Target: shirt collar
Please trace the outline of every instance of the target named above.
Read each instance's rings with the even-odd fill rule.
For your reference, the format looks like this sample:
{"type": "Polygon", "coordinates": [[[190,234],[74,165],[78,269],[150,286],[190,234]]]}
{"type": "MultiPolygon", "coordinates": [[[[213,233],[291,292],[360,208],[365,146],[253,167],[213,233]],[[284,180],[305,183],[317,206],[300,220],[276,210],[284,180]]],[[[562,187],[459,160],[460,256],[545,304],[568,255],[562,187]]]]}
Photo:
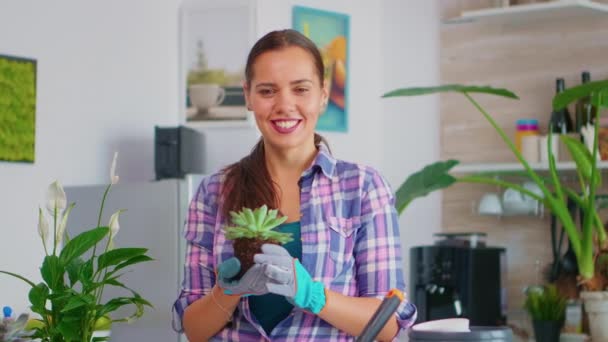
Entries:
{"type": "Polygon", "coordinates": [[[318,152],[310,167],[304,172],[304,175],[307,175],[312,172],[316,168],[320,168],[326,177],[330,178],[333,176],[337,160],[330,154],[328,147],[321,143],[318,147],[318,152]]]}

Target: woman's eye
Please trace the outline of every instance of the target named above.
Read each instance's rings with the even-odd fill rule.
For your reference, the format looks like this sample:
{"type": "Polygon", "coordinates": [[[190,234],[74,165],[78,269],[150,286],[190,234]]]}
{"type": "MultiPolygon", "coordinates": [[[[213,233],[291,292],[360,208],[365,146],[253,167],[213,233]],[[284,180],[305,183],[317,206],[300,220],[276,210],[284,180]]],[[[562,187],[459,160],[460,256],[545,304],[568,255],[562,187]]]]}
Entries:
{"type": "Polygon", "coordinates": [[[308,92],[309,89],[307,88],[296,88],[296,92],[299,93],[304,93],[308,92]]]}
{"type": "Polygon", "coordinates": [[[258,90],[258,93],[263,96],[268,96],[273,94],[273,91],[270,89],[262,89],[258,90]]]}

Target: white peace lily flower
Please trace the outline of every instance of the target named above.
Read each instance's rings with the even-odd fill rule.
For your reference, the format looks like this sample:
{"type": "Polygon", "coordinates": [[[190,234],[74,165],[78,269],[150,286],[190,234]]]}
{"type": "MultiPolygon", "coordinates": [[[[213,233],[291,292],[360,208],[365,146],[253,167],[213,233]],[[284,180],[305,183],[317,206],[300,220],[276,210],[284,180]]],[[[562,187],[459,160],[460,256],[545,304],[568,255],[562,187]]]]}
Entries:
{"type": "Polygon", "coordinates": [[[75,203],[72,203],[67,209],[63,215],[61,222],[56,232],[56,239],[58,246],[59,244],[60,246],[63,241],[63,237],[64,237],[67,224],[68,217],[71,211],[75,205],[75,203]]]}
{"type": "Polygon", "coordinates": [[[59,182],[55,181],[48,187],[47,194],[46,199],[47,197],[47,202],[46,207],[50,214],[54,217],[56,208],[58,217],[67,206],[67,199],[64,190],[59,182]]]}
{"type": "Polygon", "coordinates": [[[119,222],[118,220],[119,216],[124,210],[121,209],[116,212],[110,217],[109,223],[110,235],[111,233],[110,238],[113,239],[118,232],[120,228],[119,222]]]}
{"type": "Polygon", "coordinates": [[[38,228],[38,232],[43,241],[43,243],[46,247],[46,242],[48,237],[49,231],[49,226],[45,216],[44,216],[43,212],[41,208],[39,208],[39,217],[38,228]]]}
{"type": "Polygon", "coordinates": [[[113,158],[110,171],[110,180],[112,185],[113,185],[117,184],[119,180],[119,176],[117,175],[116,174],[116,166],[117,162],[118,152],[115,152],[113,158]]]}

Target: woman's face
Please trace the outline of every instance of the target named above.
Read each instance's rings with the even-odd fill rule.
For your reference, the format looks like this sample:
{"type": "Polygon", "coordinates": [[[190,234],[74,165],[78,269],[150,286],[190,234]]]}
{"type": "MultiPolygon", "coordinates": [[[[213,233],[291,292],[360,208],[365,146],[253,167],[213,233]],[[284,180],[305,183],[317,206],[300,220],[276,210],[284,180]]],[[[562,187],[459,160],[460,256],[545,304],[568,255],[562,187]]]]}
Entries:
{"type": "Polygon", "coordinates": [[[257,125],[263,136],[265,143],[280,149],[287,149],[314,144],[314,131],[319,115],[327,100],[327,91],[320,82],[316,70],[313,58],[307,51],[299,47],[288,47],[280,50],[266,52],[258,56],[253,65],[253,77],[249,88],[245,84],[245,91],[248,107],[254,112],[257,125]]]}

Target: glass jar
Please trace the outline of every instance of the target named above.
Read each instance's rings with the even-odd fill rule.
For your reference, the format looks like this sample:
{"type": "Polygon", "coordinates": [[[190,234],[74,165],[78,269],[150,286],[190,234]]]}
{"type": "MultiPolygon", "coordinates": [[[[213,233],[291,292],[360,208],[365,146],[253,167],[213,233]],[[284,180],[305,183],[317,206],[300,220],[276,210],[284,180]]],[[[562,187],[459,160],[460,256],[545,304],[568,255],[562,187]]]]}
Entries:
{"type": "Polygon", "coordinates": [[[522,149],[522,139],[523,137],[532,135],[537,136],[539,135],[538,123],[538,119],[519,119],[516,123],[516,128],[515,141],[516,147],[521,153],[522,149]]]}

